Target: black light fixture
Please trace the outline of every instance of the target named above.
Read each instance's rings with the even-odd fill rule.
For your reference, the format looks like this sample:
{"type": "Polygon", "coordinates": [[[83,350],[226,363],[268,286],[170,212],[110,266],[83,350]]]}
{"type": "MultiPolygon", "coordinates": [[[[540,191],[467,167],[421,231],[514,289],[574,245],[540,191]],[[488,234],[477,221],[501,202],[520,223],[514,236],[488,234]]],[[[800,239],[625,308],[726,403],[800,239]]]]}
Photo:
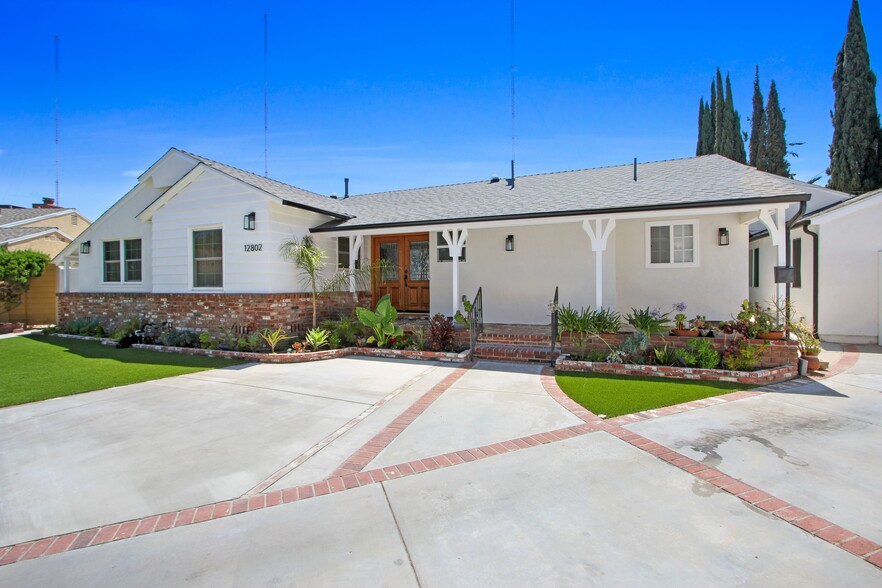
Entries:
{"type": "Polygon", "coordinates": [[[89,241],[85,241],[80,244],[80,253],[83,254],[89,254],[90,252],[91,242],[89,241]]]}
{"type": "Polygon", "coordinates": [[[251,212],[243,216],[243,229],[251,231],[255,230],[256,220],[256,212],[251,212]]]}
{"type": "Polygon", "coordinates": [[[505,240],[505,250],[506,252],[510,252],[514,250],[514,239],[513,235],[508,235],[505,240]]]}
{"type": "Polygon", "coordinates": [[[729,233],[727,228],[719,228],[718,233],[718,241],[720,246],[728,246],[730,242],[729,237],[729,233]]]}

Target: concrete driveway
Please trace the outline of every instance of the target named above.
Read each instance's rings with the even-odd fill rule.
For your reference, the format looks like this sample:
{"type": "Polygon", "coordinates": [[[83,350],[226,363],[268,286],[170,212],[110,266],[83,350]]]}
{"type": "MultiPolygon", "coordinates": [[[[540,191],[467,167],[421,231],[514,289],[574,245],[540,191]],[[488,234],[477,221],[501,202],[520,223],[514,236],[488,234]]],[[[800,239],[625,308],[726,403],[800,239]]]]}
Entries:
{"type": "MultiPolygon", "coordinates": [[[[252,490],[245,498],[168,512],[130,522],[106,517],[93,528],[0,550],[0,585],[67,586],[73,585],[330,586],[349,584],[388,586],[655,585],[867,586],[882,583],[882,549],[876,536],[882,517],[872,480],[882,479],[878,442],[882,396],[882,355],[868,347],[851,370],[817,383],[774,388],[757,396],[736,395],[675,415],[604,422],[569,405],[538,368],[481,362],[469,369],[375,361],[364,368],[399,385],[375,387],[376,395],[388,391],[363,419],[344,423],[304,452],[305,442],[237,486],[229,495],[252,490]],[[253,484],[263,475],[264,487],[255,494],[253,484]]],[[[266,373],[274,389],[300,377],[301,365],[266,373]]],[[[211,372],[208,380],[233,386],[239,373],[211,372]]],[[[339,386],[364,390],[354,375],[339,386]]],[[[334,362],[308,364],[337,374],[334,362]]],[[[70,422],[71,431],[89,427],[70,422]]]]}

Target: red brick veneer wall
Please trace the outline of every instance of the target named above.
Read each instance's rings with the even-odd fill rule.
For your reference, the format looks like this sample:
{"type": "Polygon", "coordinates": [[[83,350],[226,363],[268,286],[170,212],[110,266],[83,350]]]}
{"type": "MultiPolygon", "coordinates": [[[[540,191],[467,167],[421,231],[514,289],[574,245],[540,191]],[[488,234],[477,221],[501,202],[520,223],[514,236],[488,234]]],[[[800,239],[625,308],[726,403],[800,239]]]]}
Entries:
{"type": "MultiPolygon", "coordinates": [[[[178,329],[218,332],[222,328],[237,323],[249,330],[282,327],[289,333],[302,333],[311,326],[311,295],[304,293],[270,294],[222,294],[196,293],[174,294],[132,293],[59,293],[57,297],[58,323],[77,318],[98,317],[104,324],[113,325],[134,318],[142,318],[158,324],[169,321],[178,329]]],[[[317,320],[338,319],[340,315],[351,313],[356,305],[369,307],[371,303],[371,292],[360,292],[354,295],[348,292],[319,297],[317,320]]]]}
{"type": "MultiPolygon", "coordinates": [[[[757,368],[769,368],[781,366],[796,366],[799,355],[796,341],[780,340],[769,340],[757,368]]],[[[686,347],[695,338],[691,337],[663,336],[652,336],[650,340],[650,347],[662,347],[666,345],[671,349],[686,347]]],[[[734,340],[734,334],[724,337],[709,338],[714,349],[720,352],[734,340]]],[[[629,334],[619,333],[601,336],[614,348],[618,348],[629,334]]],[[[565,334],[561,338],[561,348],[563,352],[572,354],[576,351],[576,347],[570,337],[565,334]]],[[[608,347],[597,337],[591,337],[588,342],[587,349],[597,349],[608,352],[608,347]]],[[[762,345],[766,340],[749,340],[752,345],[762,345]]]]}

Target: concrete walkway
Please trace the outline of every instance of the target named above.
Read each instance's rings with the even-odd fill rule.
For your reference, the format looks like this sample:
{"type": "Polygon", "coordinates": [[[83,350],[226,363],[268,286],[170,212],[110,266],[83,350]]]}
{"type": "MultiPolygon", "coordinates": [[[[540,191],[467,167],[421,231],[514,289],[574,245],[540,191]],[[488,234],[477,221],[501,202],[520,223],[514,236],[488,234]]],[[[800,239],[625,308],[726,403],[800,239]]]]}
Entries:
{"type": "MultiPolygon", "coordinates": [[[[177,510],[129,522],[107,518],[94,528],[0,549],[0,585],[68,586],[72,585],[329,586],[348,584],[407,586],[659,585],[866,586],[882,583],[882,548],[875,537],[882,520],[872,479],[879,480],[876,440],[882,412],[882,365],[878,348],[866,348],[852,369],[818,383],[794,384],[763,393],[726,395],[713,402],[690,405],[683,414],[605,421],[574,407],[537,368],[481,363],[466,369],[372,360],[365,372],[390,381],[348,379],[334,371],[335,385],[367,403],[372,412],[354,423],[351,419],[304,452],[299,446],[286,456],[268,486],[242,498],[177,510]]],[[[263,373],[275,392],[304,377],[314,387],[321,368],[297,365],[263,373]]],[[[234,386],[242,375],[211,372],[207,380],[234,386]]],[[[321,408],[313,416],[329,418],[321,408]]]]}

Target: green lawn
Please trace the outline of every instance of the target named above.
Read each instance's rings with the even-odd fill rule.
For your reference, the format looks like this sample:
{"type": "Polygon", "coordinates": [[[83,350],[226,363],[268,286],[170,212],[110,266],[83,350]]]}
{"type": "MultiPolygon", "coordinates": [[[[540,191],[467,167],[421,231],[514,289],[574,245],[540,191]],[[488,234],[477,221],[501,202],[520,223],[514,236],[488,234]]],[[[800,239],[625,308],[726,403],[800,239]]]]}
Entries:
{"type": "Polygon", "coordinates": [[[582,406],[596,414],[612,417],[673,405],[727,393],[732,391],[749,389],[754,386],[733,382],[694,381],[634,376],[623,376],[604,374],[582,373],[564,373],[556,375],[557,383],[564,392],[582,406]]]}
{"type": "Polygon", "coordinates": [[[98,342],[42,336],[11,337],[0,341],[0,407],[19,404],[156,379],[234,365],[240,361],[131,349],[119,349],[102,345],[98,342]]]}

